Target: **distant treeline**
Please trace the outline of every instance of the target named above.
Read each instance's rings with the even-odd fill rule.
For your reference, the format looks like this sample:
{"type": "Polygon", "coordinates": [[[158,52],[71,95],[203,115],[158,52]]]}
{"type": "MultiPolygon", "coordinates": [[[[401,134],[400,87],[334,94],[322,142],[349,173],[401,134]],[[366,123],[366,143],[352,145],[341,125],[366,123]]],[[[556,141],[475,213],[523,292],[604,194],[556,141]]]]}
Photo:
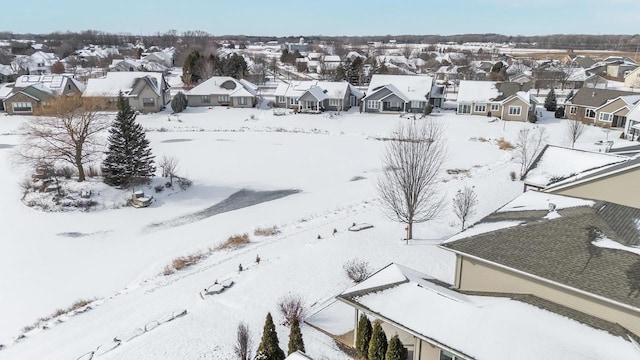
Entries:
{"type": "Polygon", "coordinates": [[[64,43],[73,44],[75,48],[90,44],[99,45],[123,45],[141,40],[148,46],[153,45],[161,47],[175,46],[179,40],[182,45],[200,45],[204,46],[224,40],[231,41],[236,44],[274,41],[283,42],[298,42],[302,36],[308,44],[333,43],[358,46],[373,42],[388,43],[391,39],[399,43],[429,44],[444,43],[513,43],[518,47],[546,49],[636,51],[640,43],[640,34],[628,35],[559,34],[535,36],[511,36],[495,34],[425,35],[348,36],[337,36],[301,35],[284,37],[232,35],[215,36],[204,31],[190,31],[180,32],[173,30],[152,35],[117,34],[91,30],[79,32],[57,32],[49,34],[17,34],[9,32],[0,32],[0,40],[21,39],[27,39],[45,43],[51,47],[57,47],[64,43]]]}

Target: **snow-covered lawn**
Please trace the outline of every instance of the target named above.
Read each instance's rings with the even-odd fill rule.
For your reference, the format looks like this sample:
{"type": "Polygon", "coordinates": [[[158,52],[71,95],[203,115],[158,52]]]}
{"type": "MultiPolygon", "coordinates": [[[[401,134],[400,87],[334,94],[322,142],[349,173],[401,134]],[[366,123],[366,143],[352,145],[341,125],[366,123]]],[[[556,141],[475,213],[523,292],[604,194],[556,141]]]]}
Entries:
{"type": "MultiPolygon", "coordinates": [[[[454,270],[454,256],[434,246],[460,229],[448,201],[463,185],[474,185],[480,202],[472,223],[520,194],[523,184],[510,181],[509,172],[519,170],[511,152],[498,149],[496,142],[500,137],[515,143],[517,132],[524,127],[546,126],[551,144],[568,145],[564,138],[564,124],[542,109],[544,118],[537,124],[490,121],[486,117],[436,113],[431,116],[445,124],[448,153],[445,169],[464,170],[442,175],[442,192],[447,202],[438,220],[416,226],[414,232],[416,240],[403,244],[404,226],[390,221],[381,213],[374,188],[386,142],[376,139],[387,137],[400,121],[412,121],[392,115],[367,115],[354,111],[330,117],[326,114],[274,116],[272,110],[252,109],[188,109],[177,117],[164,113],[139,116],[157,158],[167,155],[179,158],[179,174],[193,180],[191,189],[166,196],[145,209],[124,208],[87,212],[44,213],[25,206],[20,200],[22,193],[19,183],[28,172],[13,165],[10,146],[19,142],[16,132],[24,117],[0,116],[0,187],[2,235],[0,239],[0,344],[8,345],[0,353],[0,359],[74,358],[179,310],[187,309],[187,315],[158,326],[100,357],[105,359],[136,358],[189,358],[230,359],[237,322],[246,321],[250,326],[256,348],[266,313],[270,310],[278,322],[277,299],[289,292],[300,294],[314,310],[326,305],[328,300],[351,285],[341,266],[353,257],[367,260],[374,270],[393,261],[451,283],[454,270]],[[149,226],[192,214],[213,206],[243,188],[259,191],[301,190],[295,194],[176,226],[149,226]],[[21,333],[20,328],[81,298],[101,298],[91,311],[67,318],[45,330],[35,330],[13,345],[13,337],[21,333]],[[241,249],[216,251],[198,264],[168,276],[161,275],[163,268],[177,257],[217,247],[231,235],[247,232],[252,241],[241,249]],[[236,284],[221,294],[201,299],[198,294],[204,287],[231,276],[236,284]],[[252,236],[256,227],[277,225],[282,233],[268,237],[252,236]],[[375,227],[358,232],[346,231],[354,223],[371,223],[375,227]],[[236,272],[240,263],[246,271],[236,272]],[[65,236],[73,232],[84,236],[65,236]],[[254,263],[257,254],[263,261],[254,263]]],[[[304,325],[303,332],[308,353],[316,358],[346,359],[326,336],[304,325]]],[[[592,126],[576,144],[576,148],[599,151],[596,141],[605,139],[606,133],[592,126]]],[[[277,325],[281,346],[286,348],[288,329],[277,325]]],[[[613,131],[607,137],[624,144],[613,131]]]]}

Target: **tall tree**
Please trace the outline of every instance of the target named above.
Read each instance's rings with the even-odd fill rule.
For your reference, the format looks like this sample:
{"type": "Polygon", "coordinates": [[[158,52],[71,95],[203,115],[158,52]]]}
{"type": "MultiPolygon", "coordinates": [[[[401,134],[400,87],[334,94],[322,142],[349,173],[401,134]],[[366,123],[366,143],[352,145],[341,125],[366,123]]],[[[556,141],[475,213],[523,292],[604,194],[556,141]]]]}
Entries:
{"type": "Polygon", "coordinates": [[[250,360],[251,356],[251,345],[252,347],[251,334],[249,328],[247,324],[243,322],[238,324],[236,342],[234,346],[234,352],[239,360],[250,360]]]}
{"type": "Polygon", "coordinates": [[[517,141],[515,145],[515,154],[514,158],[520,163],[521,167],[520,172],[520,176],[523,176],[533,161],[542,150],[546,143],[547,139],[545,128],[538,128],[537,132],[529,128],[519,130],[517,141]]]}
{"type": "Polygon", "coordinates": [[[413,122],[401,124],[393,134],[388,144],[382,163],[383,172],[377,185],[382,204],[391,219],[407,225],[407,241],[413,238],[413,225],[434,219],[441,208],[443,200],[438,194],[438,180],[445,158],[445,142],[441,125],[430,119],[423,123],[413,122]]]}
{"type": "Polygon", "coordinates": [[[368,360],[384,360],[387,350],[387,339],[385,334],[380,324],[380,322],[376,321],[373,326],[372,335],[368,350],[368,360]]]}
{"type": "Polygon", "coordinates": [[[399,337],[396,333],[389,341],[388,347],[385,356],[385,360],[407,360],[408,356],[408,350],[404,346],[399,338],[399,337]]]}
{"type": "Polygon", "coordinates": [[[103,162],[102,167],[104,182],[109,185],[114,186],[130,186],[147,180],[153,176],[155,171],[154,160],[145,132],[141,125],[135,121],[136,115],[125,99],[121,92],[118,97],[117,104],[118,112],[115,120],[109,131],[108,146],[107,156],[103,162]]]}
{"type": "Polygon", "coordinates": [[[305,348],[300,326],[298,319],[293,319],[291,326],[289,338],[288,349],[288,353],[289,355],[297,351],[305,352],[305,348]]]}
{"type": "Polygon", "coordinates": [[[285,354],[283,350],[279,347],[279,343],[276,332],[272,317],[270,313],[268,313],[264,324],[263,333],[255,359],[258,360],[285,360],[285,354]]]}
{"type": "Polygon", "coordinates": [[[555,111],[557,107],[557,101],[554,89],[552,88],[547,95],[545,99],[544,107],[549,111],[555,111]]]}
{"type": "Polygon", "coordinates": [[[454,197],[453,202],[453,209],[455,214],[461,222],[461,230],[464,230],[467,219],[475,213],[475,207],[478,203],[477,196],[475,192],[472,187],[466,187],[462,190],[459,190],[454,197]]]}
{"type": "Polygon", "coordinates": [[[368,354],[369,343],[371,339],[372,327],[371,323],[365,314],[361,314],[359,319],[356,337],[356,351],[360,357],[367,358],[368,354]]]}
{"type": "Polygon", "coordinates": [[[70,164],[78,170],[78,182],[85,181],[84,165],[89,164],[97,160],[103,149],[104,143],[100,134],[109,127],[109,120],[103,113],[99,104],[76,95],[71,97],[65,96],[53,99],[48,107],[39,109],[37,113],[43,116],[31,118],[21,127],[22,141],[17,151],[18,161],[36,166],[41,164],[54,165],[59,162],[65,162],[70,164]]]}
{"type": "Polygon", "coordinates": [[[576,141],[587,131],[587,126],[583,122],[576,120],[567,120],[566,127],[566,134],[567,138],[571,143],[571,147],[574,148],[576,141]]]}

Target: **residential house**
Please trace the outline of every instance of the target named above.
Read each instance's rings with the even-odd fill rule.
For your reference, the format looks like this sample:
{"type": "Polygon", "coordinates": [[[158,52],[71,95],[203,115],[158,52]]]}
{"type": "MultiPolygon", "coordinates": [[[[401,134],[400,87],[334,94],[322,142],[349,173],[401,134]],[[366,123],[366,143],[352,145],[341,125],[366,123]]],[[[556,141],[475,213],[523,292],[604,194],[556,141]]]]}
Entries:
{"type": "Polygon", "coordinates": [[[104,78],[95,78],[89,79],[83,97],[92,98],[99,98],[106,99],[110,108],[115,108],[118,95],[121,92],[127,100],[130,106],[134,109],[141,112],[156,112],[161,110],[170,100],[170,88],[165,79],[164,75],[159,72],[108,72],[104,78]]]}
{"type": "Polygon", "coordinates": [[[4,83],[13,82],[17,79],[17,75],[11,66],[7,65],[0,64],[0,83],[4,83]]]}
{"type": "Polygon", "coordinates": [[[595,74],[586,77],[583,83],[583,87],[594,88],[606,89],[608,85],[608,80],[599,75],[595,74]]]}
{"type": "Polygon", "coordinates": [[[38,110],[41,106],[45,106],[55,98],[62,96],[71,96],[81,94],[84,89],[84,85],[67,75],[24,75],[17,78],[16,82],[11,88],[11,93],[4,95],[3,107],[8,114],[32,114],[38,110]]]}
{"type": "Polygon", "coordinates": [[[624,79],[624,86],[628,88],[640,88],[640,67],[638,67],[627,74],[624,79]]]}
{"type": "Polygon", "coordinates": [[[42,51],[38,51],[29,56],[28,67],[28,74],[33,75],[51,74],[51,68],[59,59],[56,55],[52,53],[47,53],[42,51]]]}
{"type": "MultiPolygon", "coordinates": [[[[457,360],[530,359],[561,360],[587,357],[591,359],[634,358],[640,355],[640,351],[622,328],[614,323],[574,311],[567,307],[558,305],[537,295],[527,293],[491,291],[488,285],[486,291],[480,286],[469,290],[461,288],[458,276],[453,286],[418,271],[396,264],[390,264],[360,283],[348,289],[335,298],[339,301],[332,305],[335,315],[330,312],[322,313],[320,322],[334,321],[342,325],[345,319],[353,319],[352,334],[344,334],[341,339],[351,335],[354,348],[359,317],[365,315],[372,321],[378,321],[388,338],[397,334],[407,351],[407,360],[457,360]]],[[[315,324],[315,314],[305,321],[315,327],[322,327],[315,324]]],[[[463,268],[465,277],[476,269],[463,268]]]]}
{"type": "Polygon", "coordinates": [[[636,139],[636,138],[640,138],[640,103],[634,106],[629,112],[626,116],[628,120],[625,127],[625,135],[630,136],[632,141],[636,139]]]}
{"type": "MultiPolygon", "coordinates": [[[[521,180],[525,183],[525,191],[530,188],[546,191],[547,189],[552,188],[559,184],[565,184],[585,177],[611,167],[615,165],[628,162],[630,158],[625,156],[602,152],[596,152],[574,149],[551,145],[546,145],[533,161],[523,175],[521,180]]],[[[624,196],[628,195],[619,188],[611,189],[620,193],[624,196]]]]}
{"type": "Polygon", "coordinates": [[[610,56],[600,61],[585,69],[588,73],[592,74],[601,75],[606,75],[619,78],[623,77],[626,71],[635,69],[638,65],[634,60],[627,57],[614,56],[610,56]]]}
{"type": "Polygon", "coordinates": [[[364,96],[357,88],[347,82],[337,82],[317,81],[293,81],[289,83],[283,83],[279,84],[275,91],[276,102],[277,106],[287,108],[296,109],[305,112],[317,112],[326,110],[341,111],[348,110],[350,107],[359,105],[360,101],[364,96]]]}
{"type": "Polygon", "coordinates": [[[428,76],[414,75],[388,75],[374,74],[371,79],[364,101],[364,112],[387,113],[422,113],[430,101],[432,106],[441,105],[432,103],[430,95],[433,87],[433,78],[428,76]]]}
{"type": "Polygon", "coordinates": [[[611,64],[607,66],[607,75],[614,78],[624,78],[628,74],[634,70],[638,68],[638,65],[634,63],[628,63],[624,62],[626,63],[621,63],[611,64]]]}
{"type": "MultiPolygon", "coordinates": [[[[604,330],[621,341],[620,347],[627,341],[636,344],[640,333],[640,231],[636,225],[640,215],[640,209],[609,202],[532,191],[528,191],[480,221],[464,232],[444,242],[440,247],[456,254],[456,267],[454,289],[470,294],[477,293],[531,298],[536,305],[594,328],[604,330]]],[[[576,338],[574,333],[568,332],[561,337],[569,345],[568,337],[576,338]]],[[[600,355],[592,358],[619,358],[600,355]]],[[[556,353],[559,359],[567,357],[556,353]]],[[[578,358],[592,357],[584,354],[578,358]]],[[[534,358],[550,358],[543,356],[534,358]]]]}
{"type": "Polygon", "coordinates": [[[159,64],[166,68],[171,68],[175,66],[174,51],[173,49],[168,49],[164,51],[159,51],[153,52],[141,58],[142,61],[148,63],[150,62],[159,64]]]}
{"type": "Polygon", "coordinates": [[[571,99],[567,100],[565,104],[565,118],[572,120],[576,120],[601,126],[616,127],[624,127],[626,120],[626,116],[632,104],[635,104],[640,98],[634,97],[640,94],[627,91],[587,88],[585,87],[578,90],[571,99]]]}
{"type": "Polygon", "coordinates": [[[459,86],[457,102],[458,103],[457,114],[466,114],[498,117],[504,120],[515,121],[526,121],[531,114],[535,112],[535,107],[537,104],[537,100],[530,92],[531,83],[527,83],[521,84],[508,82],[474,81],[461,81],[459,86]]]}
{"type": "Polygon", "coordinates": [[[258,87],[247,80],[242,79],[238,80],[231,77],[223,76],[214,76],[201,83],[186,93],[189,106],[197,107],[202,106],[217,106],[240,107],[254,107],[256,104],[256,98],[258,87]]]}
{"type": "Polygon", "coordinates": [[[4,111],[5,110],[4,105],[4,100],[12,94],[14,84],[12,83],[7,83],[5,84],[1,84],[0,87],[0,111],[4,111]]]}
{"type": "Polygon", "coordinates": [[[466,66],[462,67],[455,65],[448,66],[442,66],[435,72],[434,76],[435,80],[440,81],[451,81],[463,79],[465,78],[464,74],[468,69],[466,66]]]}

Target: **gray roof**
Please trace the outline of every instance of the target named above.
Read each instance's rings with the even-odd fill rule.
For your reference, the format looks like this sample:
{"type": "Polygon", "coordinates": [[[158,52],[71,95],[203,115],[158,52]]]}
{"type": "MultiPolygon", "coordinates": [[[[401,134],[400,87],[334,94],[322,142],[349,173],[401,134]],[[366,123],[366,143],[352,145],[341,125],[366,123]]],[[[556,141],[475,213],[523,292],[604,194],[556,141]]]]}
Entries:
{"type": "Polygon", "coordinates": [[[594,107],[598,107],[604,104],[608,101],[615,98],[620,96],[631,95],[638,95],[638,93],[624,91],[594,88],[580,88],[575,94],[571,100],[571,104],[583,106],[594,107]]]}
{"type": "Polygon", "coordinates": [[[532,83],[523,83],[523,84],[516,82],[501,82],[496,84],[496,87],[501,94],[499,96],[491,100],[497,101],[501,101],[510,97],[514,95],[520,91],[529,91],[532,87],[532,83]]]}
{"type": "Polygon", "coordinates": [[[516,220],[523,221],[521,225],[480,234],[445,243],[441,246],[450,249],[575,288],[635,307],[640,309],[640,255],[629,251],[604,248],[593,245],[592,241],[605,237],[626,246],[640,246],[640,209],[595,200],[592,206],[583,206],[571,207],[558,210],[559,218],[545,218],[547,210],[498,211],[484,218],[480,223],[489,223],[508,220],[516,220]]]}

